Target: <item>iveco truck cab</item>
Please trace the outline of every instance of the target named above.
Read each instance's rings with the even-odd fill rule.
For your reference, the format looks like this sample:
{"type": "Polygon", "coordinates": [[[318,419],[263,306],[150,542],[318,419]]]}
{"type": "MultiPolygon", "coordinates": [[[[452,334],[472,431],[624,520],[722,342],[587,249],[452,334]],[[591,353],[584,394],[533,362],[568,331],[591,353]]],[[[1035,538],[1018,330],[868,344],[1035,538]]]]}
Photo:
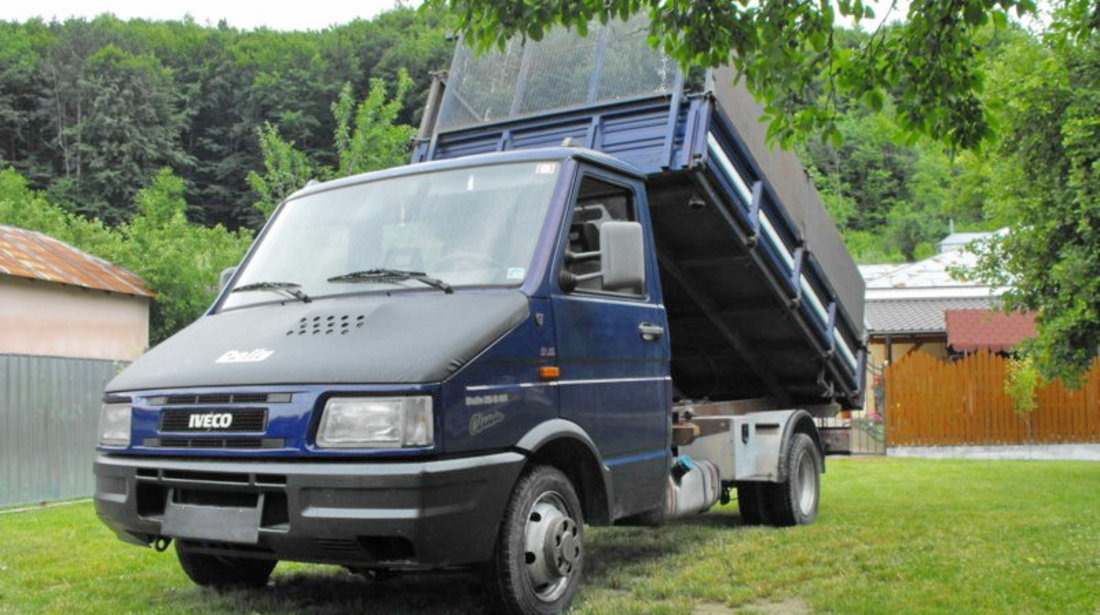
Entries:
{"type": "Polygon", "coordinates": [[[281,204],[205,315],[137,360],[108,385],[101,419],[95,503],[100,518],[126,542],[163,548],[173,541],[184,571],[199,585],[264,585],[278,560],[332,563],[363,571],[473,568],[484,572],[487,592],[500,611],[527,614],[560,612],[571,604],[585,563],[585,526],[659,523],[702,512],[736,495],[744,522],[777,525],[808,524],[817,514],[824,448],[814,418],[859,403],[863,376],[862,280],[795,158],[766,148],[751,97],[721,72],[695,92],[686,90],[678,70],[614,22],[587,44],[598,76],[586,75],[577,99],[545,109],[548,84],[533,67],[554,55],[563,35],[476,59],[461,47],[449,77],[436,82],[412,164],[305,187],[281,204]],[[614,91],[626,65],[632,72],[632,92],[614,91]],[[633,40],[631,63],[610,61],[633,40]],[[510,85],[487,93],[487,73],[510,85]],[[529,72],[498,78],[512,66],[529,72]]]}

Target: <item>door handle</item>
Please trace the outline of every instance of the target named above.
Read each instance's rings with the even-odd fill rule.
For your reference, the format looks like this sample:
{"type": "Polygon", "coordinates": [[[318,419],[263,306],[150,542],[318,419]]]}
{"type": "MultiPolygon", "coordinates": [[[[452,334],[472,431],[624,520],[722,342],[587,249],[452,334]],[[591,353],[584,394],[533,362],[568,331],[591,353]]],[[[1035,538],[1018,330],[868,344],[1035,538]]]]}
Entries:
{"type": "Polygon", "coordinates": [[[665,328],[662,326],[647,322],[642,322],[638,328],[639,332],[643,340],[648,341],[653,341],[663,336],[665,332],[665,328]]]}

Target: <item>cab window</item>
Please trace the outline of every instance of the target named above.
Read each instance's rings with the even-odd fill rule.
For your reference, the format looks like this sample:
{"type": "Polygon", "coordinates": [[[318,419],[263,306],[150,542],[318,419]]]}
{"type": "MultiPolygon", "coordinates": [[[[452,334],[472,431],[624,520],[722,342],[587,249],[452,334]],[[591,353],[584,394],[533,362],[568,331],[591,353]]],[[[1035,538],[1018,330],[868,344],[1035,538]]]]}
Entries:
{"type": "Polygon", "coordinates": [[[567,254],[563,267],[565,271],[578,277],[573,292],[582,293],[604,293],[637,297],[642,295],[644,284],[633,289],[610,291],[604,288],[602,278],[589,275],[600,272],[600,227],[607,221],[637,221],[636,209],[632,191],[626,188],[586,176],[581,182],[569,229],[567,254]]]}

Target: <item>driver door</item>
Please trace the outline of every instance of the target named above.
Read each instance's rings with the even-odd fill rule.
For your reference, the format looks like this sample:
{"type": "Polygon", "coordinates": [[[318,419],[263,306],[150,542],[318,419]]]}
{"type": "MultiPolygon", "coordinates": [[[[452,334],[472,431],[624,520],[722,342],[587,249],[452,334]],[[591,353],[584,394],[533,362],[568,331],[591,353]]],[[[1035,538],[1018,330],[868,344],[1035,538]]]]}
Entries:
{"type": "MultiPolygon", "coordinates": [[[[671,387],[666,315],[662,304],[652,237],[647,231],[644,239],[646,278],[641,288],[607,290],[599,278],[582,280],[571,290],[558,289],[553,298],[558,357],[561,370],[559,386],[561,416],[578,424],[594,439],[604,463],[611,471],[614,483],[613,516],[620,517],[650,510],[663,504],[664,483],[667,478],[670,450],[671,387]]],[[[600,271],[600,259],[590,255],[599,252],[600,225],[608,221],[633,221],[649,227],[643,184],[592,168],[582,169],[574,191],[566,232],[559,247],[556,272],[583,276],[600,271]],[[588,254],[588,258],[576,259],[577,254],[588,254]]]]}

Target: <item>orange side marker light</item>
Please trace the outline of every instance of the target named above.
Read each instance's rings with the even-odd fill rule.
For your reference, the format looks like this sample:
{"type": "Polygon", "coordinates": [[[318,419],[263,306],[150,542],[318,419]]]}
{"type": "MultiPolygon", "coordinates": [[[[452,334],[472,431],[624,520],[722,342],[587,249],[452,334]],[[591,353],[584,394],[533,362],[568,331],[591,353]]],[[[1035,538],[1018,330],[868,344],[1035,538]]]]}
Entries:
{"type": "Polygon", "coordinates": [[[555,379],[560,377],[560,368],[556,366],[544,366],[539,368],[539,374],[541,378],[546,379],[555,379]]]}

